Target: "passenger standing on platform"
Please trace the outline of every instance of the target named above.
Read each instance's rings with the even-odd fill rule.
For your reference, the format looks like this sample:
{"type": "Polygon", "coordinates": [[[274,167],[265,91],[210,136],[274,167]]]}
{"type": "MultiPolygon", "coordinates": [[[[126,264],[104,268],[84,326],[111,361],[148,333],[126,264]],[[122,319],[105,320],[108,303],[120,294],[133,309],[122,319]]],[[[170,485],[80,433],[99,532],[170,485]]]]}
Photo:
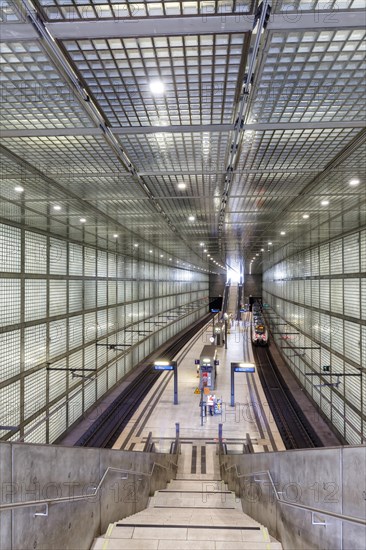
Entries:
{"type": "Polygon", "coordinates": [[[212,417],[213,415],[214,399],[213,395],[209,394],[207,398],[207,404],[209,408],[209,412],[212,417]]]}

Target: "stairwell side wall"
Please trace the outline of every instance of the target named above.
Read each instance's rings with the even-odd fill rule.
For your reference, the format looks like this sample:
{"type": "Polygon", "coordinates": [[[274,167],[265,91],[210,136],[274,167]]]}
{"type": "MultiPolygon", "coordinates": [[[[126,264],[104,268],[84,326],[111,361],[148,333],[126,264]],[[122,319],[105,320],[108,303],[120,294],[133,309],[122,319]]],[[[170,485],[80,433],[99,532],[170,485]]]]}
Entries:
{"type": "Polygon", "coordinates": [[[300,504],[324,510],[365,519],[366,513],[366,446],[346,447],[309,449],[270,453],[256,453],[255,455],[221,456],[221,471],[222,477],[241,500],[244,512],[268,528],[270,534],[282,543],[284,550],[307,550],[311,549],[332,550],[363,550],[366,546],[366,528],[321,514],[315,514],[313,518],[311,512],[277,503],[267,475],[250,476],[256,472],[270,472],[281,498],[291,503],[300,504]]]}
{"type": "Polygon", "coordinates": [[[84,495],[93,493],[106,470],[111,467],[126,470],[122,473],[110,470],[98,495],[84,500],[49,504],[48,516],[35,516],[35,512],[45,512],[45,505],[0,512],[0,547],[9,550],[28,550],[33,547],[39,550],[47,550],[63,548],[82,550],[89,550],[95,537],[99,536],[107,530],[109,523],[125,518],[146,508],[149,498],[156,490],[165,488],[170,480],[176,476],[176,468],[173,463],[177,459],[172,455],[99,449],[11,443],[1,442],[0,448],[1,504],[84,495]]]}

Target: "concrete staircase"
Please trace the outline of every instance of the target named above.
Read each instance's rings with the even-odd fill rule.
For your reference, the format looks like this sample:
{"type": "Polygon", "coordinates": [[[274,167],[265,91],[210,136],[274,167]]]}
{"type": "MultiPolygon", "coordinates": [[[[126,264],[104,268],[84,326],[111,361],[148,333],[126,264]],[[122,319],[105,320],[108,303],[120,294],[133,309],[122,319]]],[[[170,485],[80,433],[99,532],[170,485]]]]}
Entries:
{"type": "Polygon", "coordinates": [[[170,482],[166,489],[158,491],[150,499],[148,507],[142,511],[110,525],[105,535],[95,540],[92,550],[237,550],[281,550],[281,544],[269,536],[267,529],[242,512],[241,503],[222,481],[177,479],[170,482]]]}
{"type": "Polygon", "coordinates": [[[230,287],[229,297],[228,304],[227,312],[228,314],[232,314],[234,319],[236,318],[237,305],[238,297],[238,285],[233,283],[230,287]]]}

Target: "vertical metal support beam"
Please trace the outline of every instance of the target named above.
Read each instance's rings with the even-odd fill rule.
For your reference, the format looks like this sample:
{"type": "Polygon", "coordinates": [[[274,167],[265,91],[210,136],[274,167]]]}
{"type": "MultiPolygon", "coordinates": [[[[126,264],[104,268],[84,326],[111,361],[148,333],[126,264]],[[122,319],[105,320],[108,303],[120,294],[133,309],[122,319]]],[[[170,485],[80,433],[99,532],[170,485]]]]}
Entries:
{"type": "Polygon", "coordinates": [[[177,405],[178,403],[178,377],[177,362],[172,362],[174,369],[173,374],[174,372],[174,405],[177,405]]]}
{"type": "Polygon", "coordinates": [[[234,397],[235,389],[234,382],[235,384],[234,377],[234,367],[235,366],[231,365],[231,403],[230,403],[233,408],[235,405],[235,399],[234,397]]]}
{"type": "Polygon", "coordinates": [[[221,423],[219,423],[218,430],[218,437],[220,446],[222,445],[223,437],[223,424],[221,423]]]}
{"type": "MultiPolygon", "coordinates": [[[[19,419],[18,423],[20,427],[19,434],[19,438],[23,438],[24,434],[25,406],[25,377],[23,376],[25,369],[25,330],[24,326],[25,320],[25,276],[26,278],[25,269],[25,229],[21,227],[20,234],[21,276],[21,310],[20,319],[21,323],[20,334],[20,379],[19,386],[20,384],[19,401],[19,419]]],[[[24,202],[22,202],[21,210],[22,214],[22,219],[25,219],[25,211],[24,202]]]]}
{"type": "Polygon", "coordinates": [[[228,323],[226,318],[225,321],[225,347],[226,351],[228,349],[227,347],[227,343],[228,327],[228,323]]]}

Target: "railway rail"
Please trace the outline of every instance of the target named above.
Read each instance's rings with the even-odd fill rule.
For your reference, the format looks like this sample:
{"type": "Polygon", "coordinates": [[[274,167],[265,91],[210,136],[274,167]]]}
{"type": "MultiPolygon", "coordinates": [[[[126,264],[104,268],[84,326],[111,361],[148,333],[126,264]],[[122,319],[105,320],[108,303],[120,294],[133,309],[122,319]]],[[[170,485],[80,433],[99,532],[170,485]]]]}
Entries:
{"type": "Polygon", "coordinates": [[[269,405],[279,431],[283,439],[286,449],[294,449],[314,447],[322,447],[323,445],[321,440],[316,433],[292,395],[285,381],[279,371],[268,348],[253,346],[253,351],[257,366],[259,376],[269,405]]]}
{"type": "MultiPolygon", "coordinates": [[[[146,358],[146,367],[108,407],[79,439],[74,446],[79,446],[105,448],[111,448],[139,405],[162,373],[151,369],[153,358],[146,358]]],[[[172,360],[175,356],[196,333],[212,318],[213,314],[209,313],[164,350],[159,356],[167,360],[172,360]]]]}

